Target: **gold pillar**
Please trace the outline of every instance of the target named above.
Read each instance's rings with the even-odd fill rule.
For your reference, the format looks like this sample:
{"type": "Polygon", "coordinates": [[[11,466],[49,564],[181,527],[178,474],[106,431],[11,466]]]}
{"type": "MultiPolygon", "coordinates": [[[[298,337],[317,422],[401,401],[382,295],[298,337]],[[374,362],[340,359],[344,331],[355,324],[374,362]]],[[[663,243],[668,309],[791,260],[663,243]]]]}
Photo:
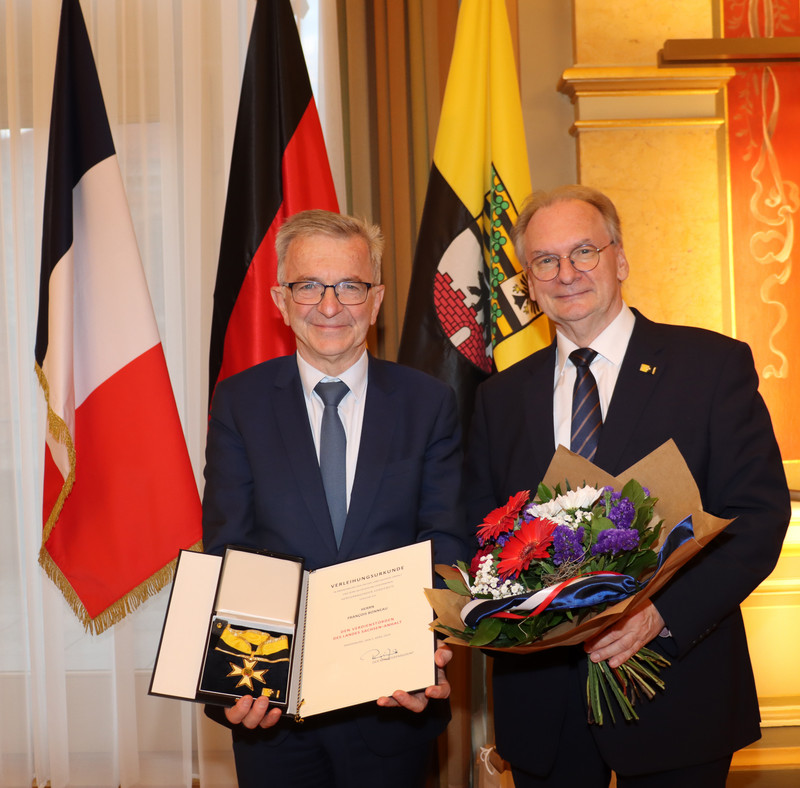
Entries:
{"type": "Polygon", "coordinates": [[[615,0],[612,7],[601,0],[573,0],[576,66],[564,72],[561,88],[574,102],[579,181],[606,191],[619,208],[631,273],[624,289],[625,298],[653,320],[699,326],[731,334],[732,320],[730,275],[727,244],[727,193],[724,86],[735,73],[732,68],[657,68],[657,54],[666,38],[710,38],[718,25],[712,4],[705,0],[676,0],[670,3],[642,3],[638,0],[615,0]]]}
{"type": "Polygon", "coordinates": [[[579,182],[602,189],[614,200],[622,216],[624,244],[632,272],[624,287],[626,300],[654,320],[698,326],[730,332],[731,298],[728,266],[719,263],[728,259],[726,236],[727,196],[725,168],[724,87],[735,71],[730,68],[660,69],[654,66],[573,67],[563,73],[562,88],[574,101],[576,118],[573,131],[577,138],[579,182]]]}

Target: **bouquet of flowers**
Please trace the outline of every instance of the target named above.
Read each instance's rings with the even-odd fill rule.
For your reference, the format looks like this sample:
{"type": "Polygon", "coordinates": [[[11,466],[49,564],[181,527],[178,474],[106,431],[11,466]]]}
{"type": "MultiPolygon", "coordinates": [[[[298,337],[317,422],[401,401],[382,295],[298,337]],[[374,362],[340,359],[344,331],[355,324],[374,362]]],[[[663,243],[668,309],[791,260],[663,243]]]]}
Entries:
{"type": "MultiPolygon", "coordinates": [[[[677,569],[730,522],[703,513],[696,486],[675,445],[671,441],[616,479],[561,446],[535,496],[523,490],[486,516],[477,531],[480,548],[469,566],[437,567],[449,590],[429,590],[428,597],[438,616],[432,628],[448,636],[447,641],[476,647],[524,652],[587,641],[664,585],[677,569]],[[572,488],[569,480],[593,480],[572,488]]],[[[590,661],[587,694],[590,722],[602,724],[604,703],[615,721],[613,706],[618,706],[626,720],[639,719],[633,706],[639,696],[651,697],[665,686],[658,673],[669,662],[654,650],[644,648],[618,668],[590,661]]]]}

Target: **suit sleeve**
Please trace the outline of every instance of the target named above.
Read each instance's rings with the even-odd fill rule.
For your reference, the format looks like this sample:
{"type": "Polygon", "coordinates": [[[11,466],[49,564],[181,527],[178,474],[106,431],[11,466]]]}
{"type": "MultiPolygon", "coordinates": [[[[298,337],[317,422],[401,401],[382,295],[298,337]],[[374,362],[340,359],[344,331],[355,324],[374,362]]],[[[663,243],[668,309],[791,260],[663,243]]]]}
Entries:
{"type": "Polygon", "coordinates": [[[495,491],[491,474],[491,463],[487,460],[491,456],[490,435],[486,414],[486,400],[483,387],[479,387],[476,394],[475,406],[470,428],[469,440],[464,473],[464,498],[466,502],[466,514],[468,527],[472,536],[472,553],[477,549],[477,525],[482,522],[484,517],[498,505],[499,494],[495,491]]]}
{"type": "Polygon", "coordinates": [[[205,486],[203,498],[203,539],[205,552],[221,555],[227,544],[256,547],[252,540],[254,516],[254,480],[242,437],[231,411],[228,389],[220,383],[215,393],[209,425],[206,445],[205,486]]]}
{"type": "Polygon", "coordinates": [[[451,565],[457,560],[466,560],[469,550],[468,541],[465,533],[461,492],[462,453],[461,438],[455,394],[448,386],[445,395],[441,398],[439,410],[433,422],[424,456],[421,488],[418,509],[418,541],[432,539],[434,547],[434,559],[436,563],[451,565]]]}
{"type": "Polygon", "coordinates": [[[741,342],[728,344],[726,354],[708,374],[714,375],[707,383],[713,387],[706,435],[696,435],[697,442],[707,442],[706,467],[693,469],[707,511],[723,518],[735,518],[731,524],[674,577],[672,581],[654,597],[653,601],[673,635],[672,645],[680,657],[705,637],[765,579],[777,562],[790,515],[789,496],[779,451],[767,409],[758,391],[758,379],[749,347],[741,342]]]}

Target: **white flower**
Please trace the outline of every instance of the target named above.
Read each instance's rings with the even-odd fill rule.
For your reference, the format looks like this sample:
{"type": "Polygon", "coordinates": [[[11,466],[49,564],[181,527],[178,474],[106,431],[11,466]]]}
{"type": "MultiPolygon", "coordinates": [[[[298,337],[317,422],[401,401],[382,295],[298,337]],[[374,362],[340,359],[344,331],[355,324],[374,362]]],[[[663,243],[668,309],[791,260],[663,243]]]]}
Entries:
{"type": "Polygon", "coordinates": [[[558,519],[563,513],[563,508],[555,499],[550,501],[538,504],[534,503],[530,504],[525,511],[528,516],[545,518],[558,523],[558,519]]]}
{"type": "Polygon", "coordinates": [[[601,494],[602,490],[591,487],[587,485],[574,490],[569,491],[555,498],[553,502],[563,509],[567,510],[584,509],[582,510],[590,509],[601,494]]]}
{"type": "Polygon", "coordinates": [[[526,590],[519,582],[508,579],[502,582],[496,573],[492,557],[489,553],[480,559],[479,566],[474,583],[470,588],[472,595],[489,595],[497,599],[522,593],[526,590]]]}
{"type": "Polygon", "coordinates": [[[547,502],[530,504],[525,510],[525,514],[529,517],[542,517],[558,524],[568,526],[574,530],[582,523],[591,520],[591,514],[589,510],[603,491],[589,486],[584,486],[558,496],[547,502]]]}

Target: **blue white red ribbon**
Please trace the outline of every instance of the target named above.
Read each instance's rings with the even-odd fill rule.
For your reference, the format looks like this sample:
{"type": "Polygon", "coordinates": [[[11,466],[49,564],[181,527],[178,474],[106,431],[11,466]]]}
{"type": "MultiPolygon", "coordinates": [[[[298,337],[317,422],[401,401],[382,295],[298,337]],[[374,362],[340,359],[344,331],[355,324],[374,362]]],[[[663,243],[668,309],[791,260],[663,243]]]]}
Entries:
{"type": "Polygon", "coordinates": [[[494,599],[475,599],[466,604],[461,612],[462,622],[474,629],[483,618],[490,616],[526,618],[537,615],[544,611],[572,610],[619,602],[638,592],[648,584],[675,550],[694,536],[691,514],[673,527],[659,550],[656,571],[646,580],[641,582],[629,575],[610,572],[599,572],[586,574],[567,580],[560,584],[533,592],[494,599]]]}

